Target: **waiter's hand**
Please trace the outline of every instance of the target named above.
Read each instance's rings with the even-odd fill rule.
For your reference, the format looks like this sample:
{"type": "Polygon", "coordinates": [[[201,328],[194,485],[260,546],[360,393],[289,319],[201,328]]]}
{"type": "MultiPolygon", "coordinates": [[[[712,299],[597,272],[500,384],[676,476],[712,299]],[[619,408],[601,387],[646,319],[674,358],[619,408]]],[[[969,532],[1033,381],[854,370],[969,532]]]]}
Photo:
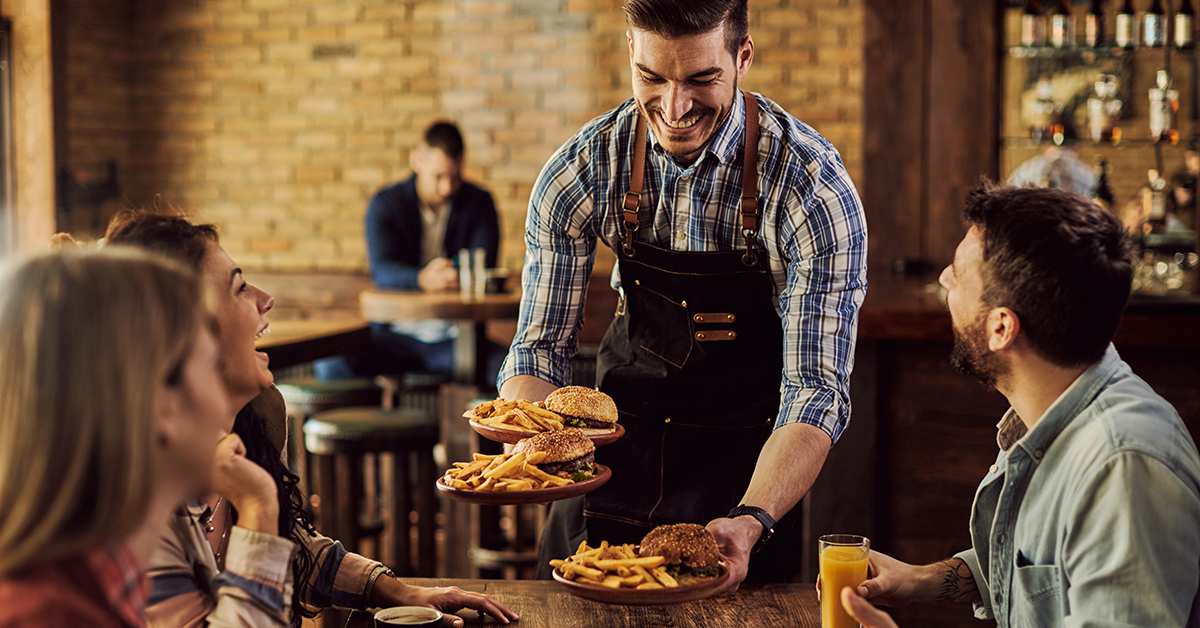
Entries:
{"type": "Polygon", "coordinates": [[[516,375],[503,382],[499,391],[499,396],[504,399],[526,400],[532,402],[542,401],[552,392],[558,388],[555,384],[531,375],[516,375]]]}
{"type": "Polygon", "coordinates": [[[869,602],[850,587],[843,587],[841,594],[841,602],[846,611],[864,628],[898,628],[897,624],[885,613],[872,606],[869,602]]]}
{"type": "Polygon", "coordinates": [[[714,594],[718,595],[735,592],[747,574],[751,550],[762,534],[763,530],[762,526],[754,517],[746,515],[734,518],[721,518],[711,521],[706,527],[716,540],[721,557],[730,576],[725,586],[714,594]]]}
{"type": "Polygon", "coordinates": [[[446,292],[459,290],[459,275],[458,270],[454,268],[451,260],[439,257],[432,260],[418,273],[418,283],[422,291],[429,292],[446,292]]]}

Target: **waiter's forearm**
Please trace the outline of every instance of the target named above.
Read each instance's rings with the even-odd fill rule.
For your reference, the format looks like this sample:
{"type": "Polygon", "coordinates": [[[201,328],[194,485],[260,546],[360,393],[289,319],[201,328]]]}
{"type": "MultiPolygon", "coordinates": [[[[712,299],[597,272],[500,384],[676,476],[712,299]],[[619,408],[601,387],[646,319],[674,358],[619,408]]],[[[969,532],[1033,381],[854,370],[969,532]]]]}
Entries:
{"type": "Polygon", "coordinates": [[[748,488],[741,503],[765,509],[774,519],[779,520],[793,508],[811,487],[823,465],[832,443],[827,433],[818,427],[803,423],[792,423],[774,430],[761,452],[748,488]]]}
{"type": "Polygon", "coordinates": [[[531,375],[516,375],[504,381],[499,391],[499,397],[506,399],[524,399],[532,402],[541,401],[552,392],[558,388],[555,384],[531,375]]]}

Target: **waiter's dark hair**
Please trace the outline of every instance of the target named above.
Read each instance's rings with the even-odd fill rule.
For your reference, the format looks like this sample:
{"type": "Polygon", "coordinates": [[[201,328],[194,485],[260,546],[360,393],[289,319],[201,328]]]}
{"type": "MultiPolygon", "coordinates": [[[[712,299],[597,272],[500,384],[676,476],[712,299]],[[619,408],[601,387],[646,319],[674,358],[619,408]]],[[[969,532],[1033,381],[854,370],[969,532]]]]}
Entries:
{"type": "Polygon", "coordinates": [[[464,142],[461,134],[457,126],[450,122],[442,121],[431,124],[424,133],[423,140],[426,146],[439,149],[449,158],[455,161],[461,160],[464,153],[464,142]]]}
{"type": "Polygon", "coordinates": [[[1086,198],[1062,189],[1005,187],[986,180],[969,193],[963,213],[965,223],[982,231],[982,257],[983,301],[987,307],[1008,307],[1018,315],[1022,330],[1035,353],[1058,366],[1078,366],[1099,361],[1116,331],[1131,291],[1132,267],[1131,247],[1124,226],[1117,217],[1086,198]]]}
{"type": "Polygon", "coordinates": [[[624,6],[627,22],[630,27],[671,38],[708,33],[725,25],[725,42],[727,50],[735,57],[748,32],[748,17],[747,0],[629,0],[624,6]]]}

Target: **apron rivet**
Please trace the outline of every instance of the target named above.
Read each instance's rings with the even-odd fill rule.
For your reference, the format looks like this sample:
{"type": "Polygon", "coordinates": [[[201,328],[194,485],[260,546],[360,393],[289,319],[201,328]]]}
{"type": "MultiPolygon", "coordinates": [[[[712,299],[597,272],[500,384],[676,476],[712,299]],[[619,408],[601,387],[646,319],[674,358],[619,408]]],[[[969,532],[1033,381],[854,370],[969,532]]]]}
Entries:
{"type": "Polygon", "coordinates": [[[682,301],[681,304],[681,306],[685,308],[689,306],[688,305],[686,301],[682,301]]]}
{"type": "Polygon", "coordinates": [[[640,280],[635,280],[635,285],[639,285],[640,287],[640,280]]]}
{"type": "Polygon", "coordinates": [[[700,340],[704,340],[706,337],[705,333],[700,332],[695,336],[700,340]]]}
{"type": "Polygon", "coordinates": [[[727,320],[731,322],[735,320],[735,319],[734,315],[730,314],[732,315],[727,315],[727,320]]]}
{"type": "Polygon", "coordinates": [[[666,418],[664,421],[664,423],[670,423],[671,421],[671,419],[670,418],[666,418]]]}

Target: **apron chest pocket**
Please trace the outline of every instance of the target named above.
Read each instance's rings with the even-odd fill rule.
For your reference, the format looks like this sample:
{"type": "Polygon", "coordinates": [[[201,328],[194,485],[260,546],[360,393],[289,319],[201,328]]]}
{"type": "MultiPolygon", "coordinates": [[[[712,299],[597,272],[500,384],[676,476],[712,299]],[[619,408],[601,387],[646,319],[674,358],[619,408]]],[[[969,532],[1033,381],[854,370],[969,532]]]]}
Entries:
{"type": "Polygon", "coordinates": [[[637,294],[627,302],[630,309],[629,333],[632,344],[676,368],[683,368],[692,351],[692,333],[691,320],[686,301],[676,301],[662,294],[644,287],[638,287],[637,294]]]}

